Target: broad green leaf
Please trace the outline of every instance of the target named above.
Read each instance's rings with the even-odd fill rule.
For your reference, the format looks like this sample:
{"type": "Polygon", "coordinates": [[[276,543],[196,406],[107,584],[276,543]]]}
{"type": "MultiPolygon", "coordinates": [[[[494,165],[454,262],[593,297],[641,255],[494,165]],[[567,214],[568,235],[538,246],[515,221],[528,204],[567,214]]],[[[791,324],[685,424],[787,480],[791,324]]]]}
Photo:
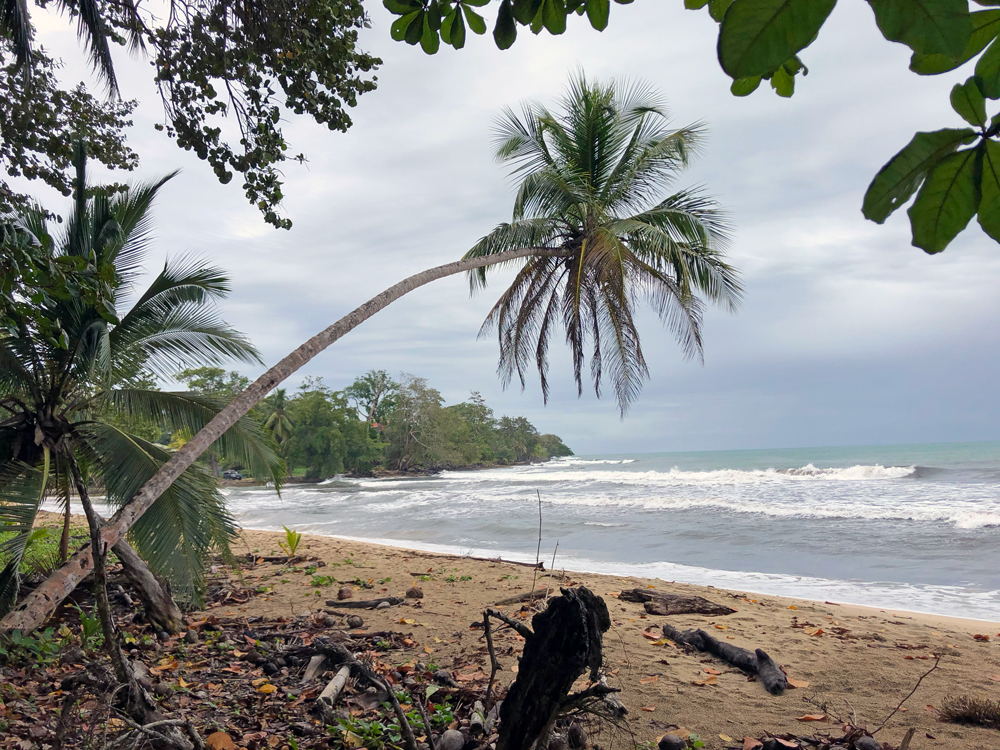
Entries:
{"type": "Polygon", "coordinates": [[[407,44],[414,45],[420,43],[423,34],[425,23],[424,17],[425,15],[424,11],[418,12],[405,31],[404,40],[407,44]]]}
{"type": "Polygon", "coordinates": [[[486,23],[484,18],[470,8],[463,4],[464,15],[469,27],[475,34],[480,35],[485,34],[487,28],[486,23]]]}
{"type": "Polygon", "coordinates": [[[981,80],[982,91],[987,98],[994,99],[1000,98],[1000,41],[993,43],[977,63],[975,73],[981,80]]]}
{"type": "Polygon", "coordinates": [[[917,133],[908,145],[883,166],[869,186],[863,202],[863,214],[869,219],[881,224],[898,208],[906,203],[928,174],[939,162],[953,153],[959,146],[971,143],[977,136],[974,131],[968,129],[956,130],[947,129],[939,131],[917,133]]]}
{"type": "Polygon", "coordinates": [[[978,221],[983,230],[993,239],[1000,242],[1000,143],[992,140],[986,140],[984,150],[981,183],[981,200],[978,211],[978,221]]]}
{"type": "Polygon", "coordinates": [[[460,49],[465,46],[466,32],[463,17],[461,12],[456,11],[453,15],[454,20],[451,27],[450,42],[455,49],[460,49]]]}
{"type": "Polygon", "coordinates": [[[721,23],[725,15],[733,0],[710,0],[709,5],[709,12],[712,19],[719,23],[721,23]]]}
{"type": "Polygon", "coordinates": [[[391,38],[395,41],[403,41],[406,35],[407,30],[409,26],[421,12],[417,11],[403,16],[395,20],[390,27],[390,32],[391,38]]]}
{"type": "Polygon", "coordinates": [[[702,8],[709,4],[709,0],[684,0],[684,5],[686,9],[693,10],[697,10],[702,8]]]}
{"type": "Polygon", "coordinates": [[[563,0],[545,0],[543,7],[543,20],[545,28],[553,35],[560,35],[564,33],[566,29],[566,22],[567,14],[563,0]]]}
{"type": "Polygon", "coordinates": [[[767,75],[814,41],[818,32],[835,5],[837,0],[734,0],[723,18],[718,43],[718,58],[725,72],[735,79],[757,75],[767,75]]]}
{"type": "Polygon", "coordinates": [[[416,0],[383,0],[384,7],[392,13],[396,15],[405,15],[422,9],[422,4],[416,0]]]}
{"type": "Polygon", "coordinates": [[[762,79],[760,76],[754,76],[735,79],[731,85],[731,92],[736,96],[742,97],[747,96],[755,91],[759,86],[762,79]]]}
{"type": "Polygon", "coordinates": [[[976,177],[977,149],[966,149],[946,157],[928,175],[914,203],[908,210],[913,235],[912,244],[932,254],[943,251],[959,232],[963,230],[978,210],[980,195],[976,177]]]}
{"type": "Polygon", "coordinates": [[[922,54],[941,54],[956,58],[960,56],[969,42],[973,29],[967,0],[868,0],[874,11],[879,28],[887,39],[905,44],[915,52],[922,54]]]}
{"type": "Polygon", "coordinates": [[[969,78],[964,84],[956,84],[951,91],[950,99],[954,111],[971,125],[978,127],[984,126],[987,120],[985,105],[985,98],[973,78],[969,78]]]}
{"type": "Polygon", "coordinates": [[[455,17],[459,12],[457,8],[453,8],[445,12],[441,25],[440,33],[441,41],[449,45],[452,43],[451,36],[451,32],[455,17]]]}
{"type": "Polygon", "coordinates": [[[440,37],[437,29],[432,25],[429,13],[424,13],[424,26],[420,41],[421,46],[426,54],[434,54],[438,51],[440,43],[440,37]]]}
{"type": "Polygon", "coordinates": [[[586,7],[588,18],[593,28],[600,31],[606,29],[609,21],[610,7],[610,0],[588,0],[586,7]]]}
{"type": "Polygon", "coordinates": [[[544,0],[514,0],[511,10],[513,15],[517,22],[526,25],[530,24],[540,14],[544,0]]]}
{"type": "Polygon", "coordinates": [[[898,208],[906,203],[931,169],[944,158],[954,152],[961,146],[971,143],[978,136],[972,129],[945,129],[931,132],[918,132],[907,146],[882,167],[869,186],[864,198],[863,213],[866,218],[881,224],[898,208]]]}
{"type": "Polygon", "coordinates": [[[498,48],[502,50],[507,49],[512,46],[516,38],[517,32],[516,25],[509,0],[503,0],[499,8],[496,22],[493,34],[495,42],[498,48]]]}
{"type": "Polygon", "coordinates": [[[979,54],[1000,32],[1000,10],[989,10],[972,13],[971,17],[973,30],[968,43],[962,53],[956,58],[941,54],[919,54],[915,52],[911,55],[910,70],[921,75],[934,75],[951,71],[967,62],[979,54]]]}
{"type": "Polygon", "coordinates": [[[786,68],[783,64],[771,77],[771,85],[778,95],[787,98],[791,97],[794,93],[795,78],[786,68]]]}

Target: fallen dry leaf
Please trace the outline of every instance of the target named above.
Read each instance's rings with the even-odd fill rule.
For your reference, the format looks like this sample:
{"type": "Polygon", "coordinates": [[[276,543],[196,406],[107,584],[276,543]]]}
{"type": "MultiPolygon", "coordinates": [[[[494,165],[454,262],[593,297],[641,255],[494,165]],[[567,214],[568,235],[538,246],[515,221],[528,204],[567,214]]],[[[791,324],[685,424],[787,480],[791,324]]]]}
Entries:
{"type": "Polygon", "coordinates": [[[641,708],[641,710],[647,712],[651,712],[655,711],[655,706],[653,705],[648,705],[650,706],[645,706],[641,708]]]}
{"type": "Polygon", "coordinates": [[[788,609],[793,610],[797,610],[797,606],[793,605],[789,605],[788,608],[788,609]]]}
{"type": "Polygon", "coordinates": [[[658,675],[651,675],[639,679],[639,684],[649,684],[658,682],[658,675]]]}
{"type": "Polygon", "coordinates": [[[258,687],[258,691],[265,694],[268,694],[276,692],[278,688],[272,684],[265,684],[258,687]]]}
{"type": "Polygon", "coordinates": [[[828,719],[828,714],[807,714],[796,718],[799,721],[807,722],[820,721],[824,721],[828,719]]]}
{"type": "Polygon", "coordinates": [[[720,630],[724,630],[728,629],[728,626],[719,624],[715,624],[715,628],[720,630]]]}
{"type": "Polygon", "coordinates": [[[713,686],[717,685],[717,678],[715,675],[711,675],[702,680],[693,681],[692,684],[700,686],[713,686]]]}
{"type": "Polygon", "coordinates": [[[721,733],[717,736],[725,742],[731,742],[735,741],[733,738],[728,735],[721,733]]]}
{"type": "Polygon", "coordinates": [[[926,712],[934,714],[938,713],[938,709],[932,705],[928,704],[923,708],[926,712]]]}
{"type": "Polygon", "coordinates": [[[974,640],[981,642],[989,642],[990,638],[988,635],[980,634],[973,635],[974,640]]]}
{"type": "Polygon", "coordinates": [[[269,681],[267,677],[262,677],[257,679],[252,680],[251,683],[253,687],[259,687],[264,684],[265,684],[269,681]]]}
{"type": "Polygon", "coordinates": [[[744,738],[743,750],[758,750],[763,747],[763,743],[756,739],[748,736],[744,738]]]}
{"type": "Polygon", "coordinates": [[[648,630],[644,630],[642,635],[647,638],[654,641],[659,640],[661,636],[652,632],[648,630]]]}
{"type": "Polygon", "coordinates": [[[703,671],[711,675],[720,675],[723,673],[710,667],[705,667],[704,666],[703,671]]]}
{"type": "Polygon", "coordinates": [[[219,732],[211,733],[206,739],[206,745],[213,750],[235,750],[235,744],[231,737],[225,732],[219,732]]]}
{"type": "Polygon", "coordinates": [[[991,674],[990,676],[989,674],[989,679],[993,681],[1000,682],[1000,674],[991,674]]]}
{"type": "Polygon", "coordinates": [[[791,678],[786,677],[786,681],[789,686],[793,688],[805,688],[809,687],[810,682],[802,680],[798,680],[791,678]]]}

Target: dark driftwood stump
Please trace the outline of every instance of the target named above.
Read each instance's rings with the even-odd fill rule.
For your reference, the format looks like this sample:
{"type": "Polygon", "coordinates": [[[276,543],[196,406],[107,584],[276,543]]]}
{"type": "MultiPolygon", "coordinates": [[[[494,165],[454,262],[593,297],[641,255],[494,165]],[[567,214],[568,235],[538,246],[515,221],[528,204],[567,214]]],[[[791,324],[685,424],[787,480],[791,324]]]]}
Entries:
{"type": "Polygon", "coordinates": [[[556,715],[566,704],[569,690],[584,671],[589,670],[591,680],[596,680],[602,663],[602,636],[611,626],[608,610],[603,600],[584,587],[574,589],[561,588],[562,596],[551,599],[546,610],[534,616],[532,621],[533,633],[528,634],[519,665],[517,678],[510,688],[500,708],[500,731],[496,750],[528,750],[539,738],[543,741],[556,715]]]}
{"type": "Polygon", "coordinates": [[[699,596],[667,593],[638,588],[622,591],[619,595],[620,600],[639,603],[644,603],[644,607],[648,614],[663,615],[694,614],[721,616],[735,613],[736,610],[710,601],[699,596]]]}
{"type": "Polygon", "coordinates": [[[698,650],[710,653],[746,672],[756,675],[770,693],[779,694],[787,688],[787,681],[784,673],[768,654],[759,648],[752,652],[717,639],[700,629],[681,631],[665,623],[662,627],[664,635],[677,643],[690,646],[698,650]]]}

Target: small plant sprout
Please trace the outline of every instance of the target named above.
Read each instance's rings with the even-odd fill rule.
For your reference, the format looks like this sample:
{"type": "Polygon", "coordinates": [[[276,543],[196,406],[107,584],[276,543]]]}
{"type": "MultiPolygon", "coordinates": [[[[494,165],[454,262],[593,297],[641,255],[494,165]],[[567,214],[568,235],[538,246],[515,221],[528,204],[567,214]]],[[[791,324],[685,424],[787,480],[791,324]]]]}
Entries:
{"type": "Polygon", "coordinates": [[[279,542],[281,548],[289,558],[294,557],[301,542],[302,534],[287,527],[283,526],[286,536],[285,541],[279,542]]]}

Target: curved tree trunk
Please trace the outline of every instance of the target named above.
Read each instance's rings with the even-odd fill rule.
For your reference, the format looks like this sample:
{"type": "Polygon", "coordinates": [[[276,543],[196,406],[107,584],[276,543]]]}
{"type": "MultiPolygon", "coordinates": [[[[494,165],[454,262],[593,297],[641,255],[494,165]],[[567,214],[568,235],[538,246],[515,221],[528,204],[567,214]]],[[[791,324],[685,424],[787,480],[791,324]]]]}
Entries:
{"type": "MultiPolygon", "coordinates": [[[[551,248],[523,248],[490,256],[462,260],[442,265],[414,275],[385,290],[307,341],[268,370],[234,399],[165,463],[153,477],[117,512],[103,526],[100,533],[102,544],[113,547],[166,489],[205,451],[276,386],[344,335],[405,294],[432,281],[456,274],[532,256],[569,257],[569,252],[551,248]]],[[[92,561],[91,549],[87,547],[79,551],[28,596],[22,604],[0,620],[0,632],[18,630],[29,632],[42,625],[56,608],[90,572],[92,561]]]]}

